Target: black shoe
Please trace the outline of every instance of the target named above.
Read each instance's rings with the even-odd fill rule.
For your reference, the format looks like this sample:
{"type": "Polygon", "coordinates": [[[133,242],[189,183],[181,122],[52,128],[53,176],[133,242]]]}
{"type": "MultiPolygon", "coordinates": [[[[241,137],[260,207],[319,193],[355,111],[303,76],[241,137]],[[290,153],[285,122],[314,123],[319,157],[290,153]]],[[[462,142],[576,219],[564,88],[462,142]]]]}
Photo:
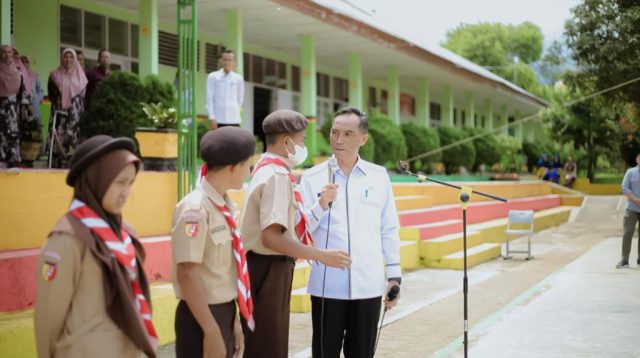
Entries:
{"type": "Polygon", "coordinates": [[[624,268],[628,268],[629,266],[628,260],[622,259],[616,266],[617,269],[624,268]]]}

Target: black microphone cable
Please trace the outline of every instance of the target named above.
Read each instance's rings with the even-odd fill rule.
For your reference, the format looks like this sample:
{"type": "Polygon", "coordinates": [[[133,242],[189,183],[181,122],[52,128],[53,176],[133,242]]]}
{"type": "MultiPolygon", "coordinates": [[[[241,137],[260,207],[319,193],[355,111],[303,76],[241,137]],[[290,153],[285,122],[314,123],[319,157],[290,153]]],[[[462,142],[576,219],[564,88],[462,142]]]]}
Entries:
{"type": "MultiPolygon", "coordinates": [[[[324,358],[324,329],[325,295],[325,290],[326,276],[327,266],[324,264],[323,281],[322,285],[321,306],[320,333],[320,358],[324,358]]],[[[329,202],[329,207],[327,223],[327,228],[325,244],[325,251],[328,250],[328,245],[330,229],[331,217],[332,206],[333,202],[329,202]]],[[[334,166],[332,162],[329,162],[328,165],[329,173],[331,184],[335,184],[335,169],[332,170],[333,166],[334,166]]]]}
{"type": "MultiPolygon", "coordinates": [[[[389,290],[387,294],[387,301],[391,302],[392,301],[396,299],[399,293],[400,289],[398,285],[393,285],[389,290]]],[[[385,316],[388,309],[385,306],[383,313],[379,329],[378,330],[378,335],[377,335],[375,343],[372,357],[374,357],[376,352],[378,343],[380,336],[381,331],[383,327],[385,316]]]]}

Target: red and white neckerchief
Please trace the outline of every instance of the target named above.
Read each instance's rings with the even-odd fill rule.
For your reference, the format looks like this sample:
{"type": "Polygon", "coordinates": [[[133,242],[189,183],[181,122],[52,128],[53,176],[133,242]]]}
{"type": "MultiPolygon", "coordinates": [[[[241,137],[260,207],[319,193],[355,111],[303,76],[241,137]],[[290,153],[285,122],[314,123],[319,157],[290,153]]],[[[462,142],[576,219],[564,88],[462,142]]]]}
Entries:
{"type": "Polygon", "coordinates": [[[296,201],[296,206],[298,214],[298,219],[295,228],[296,234],[301,242],[306,245],[313,245],[313,239],[311,234],[308,229],[308,220],[304,212],[304,207],[301,193],[297,182],[294,176],[291,172],[289,168],[281,159],[273,157],[265,156],[257,163],[252,174],[253,176],[257,171],[265,166],[272,164],[282,167],[286,169],[290,180],[293,186],[294,197],[296,201]]]}
{"type": "Polygon", "coordinates": [[[112,254],[120,265],[125,268],[129,276],[131,283],[131,288],[134,298],[134,304],[137,308],[142,319],[152,346],[155,349],[158,345],[158,337],[151,319],[151,308],[143,293],[138,281],[136,252],[129,234],[121,227],[122,242],[118,237],[106,221],[80,200],[74,199],[70,206],[69,213],[80,221],[101,239],[110,250],[112,254]]]}
{"type": "Polygon", "coordinates": [[[235,260],[237,271],[238,303],[239,309],[250,330],[254,332],[255,326],[255,322],[253,316],[253,303],[250,286],[250,279],[247,264],[246,253],[244,249],[240,232],[237,227],[237,224],[230,211],[226,205],[217,205],[210,199],[215,206],[224,216],[230,229],[232,239],[233,253],[235,260]]]}

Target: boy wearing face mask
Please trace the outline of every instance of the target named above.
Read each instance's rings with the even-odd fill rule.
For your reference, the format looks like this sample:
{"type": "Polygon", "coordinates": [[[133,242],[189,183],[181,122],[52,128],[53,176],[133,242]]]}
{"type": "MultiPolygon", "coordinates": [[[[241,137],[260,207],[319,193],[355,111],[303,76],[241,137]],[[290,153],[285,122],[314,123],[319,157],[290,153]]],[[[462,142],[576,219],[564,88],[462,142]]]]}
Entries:
{"type": "Polygon", "coordinates": [[[254,305],[255,330],[251,332],[243,319],[243,327],[245,338],[245,358],[260,357],[284,358],[288,356],[288,339],[291,291],[295,258],[299,258],[318,261],[328,266],[345,269],[350,266],[351,261],[346,252],[338,250],[323,250],[312,246],[313,239],[307,226],[307,221],[297,183],[291,172],[292,168],[304,162],[307,156],[307,151],[305,146],[307,119],[302,114],[289,110],[278,110],[267,116],[263,122],[263,129],[266,136],[266,153],[257,161],[240,216],[240,226],[247,253],[248,268],[251,275],[251,289],[254,305]]]}

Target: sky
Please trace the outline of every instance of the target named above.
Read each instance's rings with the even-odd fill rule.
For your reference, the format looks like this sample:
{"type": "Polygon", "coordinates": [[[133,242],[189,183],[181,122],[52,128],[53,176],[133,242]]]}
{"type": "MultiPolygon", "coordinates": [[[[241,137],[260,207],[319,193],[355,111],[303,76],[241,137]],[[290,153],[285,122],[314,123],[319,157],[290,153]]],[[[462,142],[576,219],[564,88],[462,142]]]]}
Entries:
{"type": "Polygon", "coordinates": [[[528,20],[540,27],[544,36],[545,49],[555,40],[561,39],[564,29],[564,22],[571,17],[571,8],[579,4],[581,0],[391,0],[337,0],[345,5],[355,8],[361,13],[389,24],[403,34],[412,35],[420,45],[436,46],[445,41],[447,31],[453,29],[462,23],[497,22],[508,24],[518,24],[528,20]]]}

